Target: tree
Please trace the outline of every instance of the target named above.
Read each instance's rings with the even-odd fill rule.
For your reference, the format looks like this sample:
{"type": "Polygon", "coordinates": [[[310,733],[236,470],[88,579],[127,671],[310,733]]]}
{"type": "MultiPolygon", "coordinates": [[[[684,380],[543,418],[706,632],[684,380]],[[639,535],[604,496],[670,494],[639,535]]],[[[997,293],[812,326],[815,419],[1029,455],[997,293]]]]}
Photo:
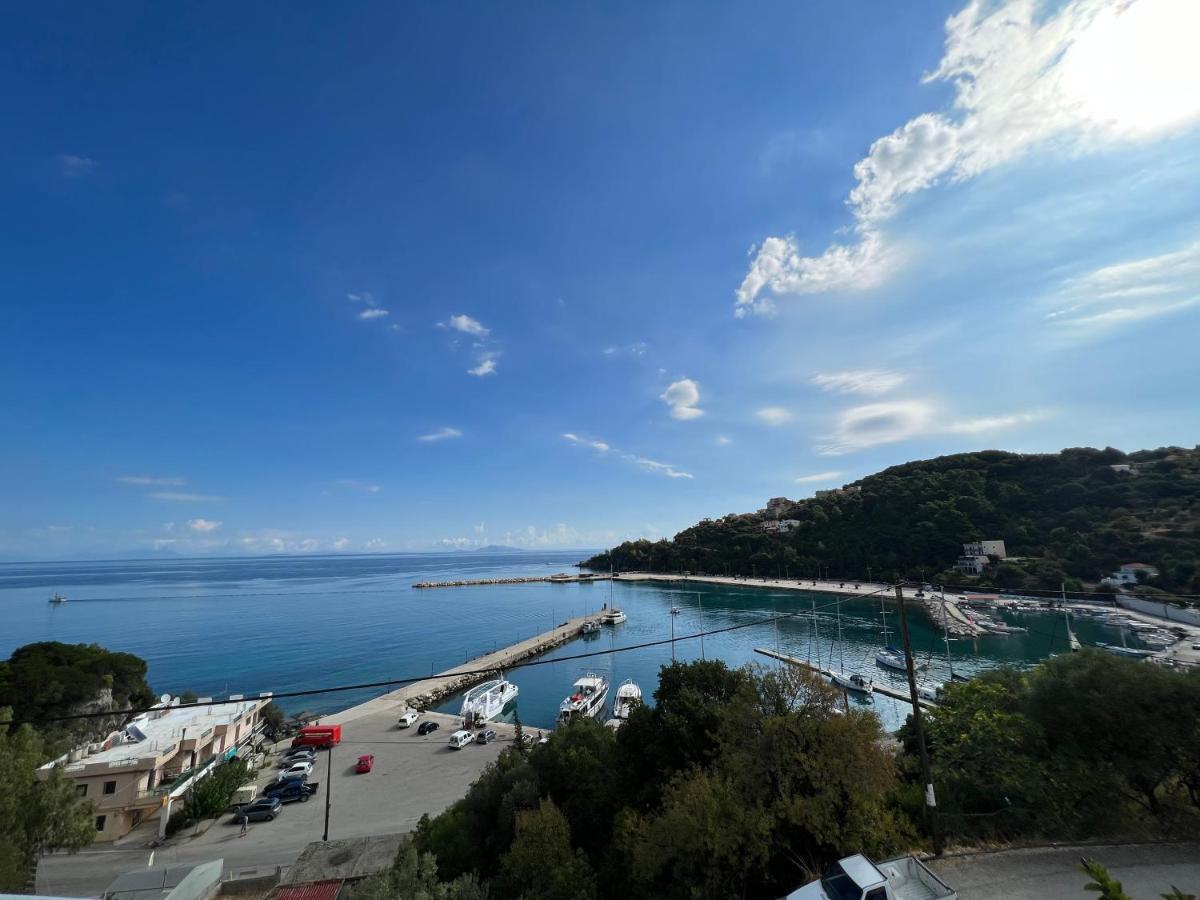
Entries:
{"type": "Polygon", "coordinates": [[[437,875],[437,862],[432,854],[419,852],[410,836],[406,836],[402,840],[395,859],[391,867],[355,885],[346,892],[350,900],[484,900],[485,894],[474,876],[462,876],[449,882],[439,882],[437,875]]]}
{"type": "MultiPolygon", "coordinates": [[[[37,773],[44,756],[43,740],[32,727],[23,725],[9,731],[0,728],[0,889],[20,890],[25,887],[34,863],[41,854],[50,850],[63,849],[74,852],[90,844],[95,836],[93,803],[78,796],[74,785],[56,767],[44,778],[37,773]]],[[[12,710],[0,707],[0,719],[11,719],[12,710]]]]}
{"type": "Polygon", "coordinates": [[[569,824],[553,802],[547,799],[542,801],[537,810],[521,813],[518,818],[516,838],[501,862],[501,876],[497,883],[499,897],[521,900],[590,900],[596,896],[595,876],[582,852],[572,848],[569,824]]]}
{"type": "Polygon", "coordinates": [[[1133,900],[1123,890],[1121,883],[1111,878],[1106,870],[1100,863],[1093,859],[1083,858],[1080,868],[1086,874],[1094,880],[1084,885],[1085,890],[1101,894],[1102,900],[1133,900]]]}

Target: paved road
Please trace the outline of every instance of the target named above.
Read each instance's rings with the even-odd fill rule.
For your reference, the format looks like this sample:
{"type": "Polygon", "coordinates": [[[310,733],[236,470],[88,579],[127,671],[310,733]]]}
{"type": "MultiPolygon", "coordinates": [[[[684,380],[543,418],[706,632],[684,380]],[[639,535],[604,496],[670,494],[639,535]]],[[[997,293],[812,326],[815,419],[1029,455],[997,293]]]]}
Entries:
{"type": "Polygon", "coordinates": [[[1084,891],[1083,886],[1088,880],[1078,868],[1082,855],[1099,860],[1114,878],[1122,882],[1126,892],[1134,900],[1159,900],[1160,895],[1175,886],[1187,892],[1200,894],[1200,843],[1067,847],[1007,851],[942,859],[930,862],[930,866],[957,892],[960,900],[1056,900],[1060,898],[1094,898],[1098,895],[1084,891]]]}
{"type": "MultiPolygon", "coordinates": [[[[423,813],[438,813],[463,795],[485,765],[496,758],[513,737],[510,726],[493,725],[502,739],[487,746],[472,745],[461,750],[451,750],[446,742],[459,719],[430,712],[425,717],[441,722],[441,729],[426,737],[417,736],[415,727],[402,730],[395,727],[399,709],[374,712],[343,725],[343,741],[332,753],[331,837],[350,837],[412,830],[423,813]],[[357,756],[369,753],[377,758],[373,772],[358,776],[352,771],[357,756]]],[[[226,814],[199,837],[184,832],[153,852],[156,867],[224,858],[226,873],[291,864],[306,844],[322,838],[326,792],[329,788],[328,758],[322,753],[311,779],[320,783],[319,794],[308,802],[287,804],[276,821],[251,824],[248,836],[239,838],[239,829],[226,814]]],[[[45,856],[38,869],[38,893],[66,896],[98,896],[118,874],[147,866],[150,850],[144,845],[158,827],[155,821],[146,832],[131,836],[117,845],[104,845],[73,855],[45,856]]],[[[275,773],[273,768],[262,773],[259,782],[264,783],[275,773]]]]}

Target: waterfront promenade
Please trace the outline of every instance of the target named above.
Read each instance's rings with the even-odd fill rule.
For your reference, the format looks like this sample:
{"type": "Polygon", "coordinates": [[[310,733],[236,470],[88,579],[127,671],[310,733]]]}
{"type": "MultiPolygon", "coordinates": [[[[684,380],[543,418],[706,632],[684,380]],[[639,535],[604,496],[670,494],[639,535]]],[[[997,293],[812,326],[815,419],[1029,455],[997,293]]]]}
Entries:
{"type": "MultiPolygon", "coordinates": [[[[702,583],[736,587],[751,587],[856,597],[866,595],[880,597],[886,602],[896,602],[893,584],[843,581],[837,582],[807,579],[782,579],[702,575],[678,575],[630,572],[614,575],[614,581],[652,581],[674,583],[702,583]]],[[[987,633],[968,618],[955,602],[932,592],[923,592],[922,596],[917,596],[917,588],[904,587],[905,599],[923,605],[938,626],[946,628],[951,635],[971,637],[980,636],[987,633]]]]}

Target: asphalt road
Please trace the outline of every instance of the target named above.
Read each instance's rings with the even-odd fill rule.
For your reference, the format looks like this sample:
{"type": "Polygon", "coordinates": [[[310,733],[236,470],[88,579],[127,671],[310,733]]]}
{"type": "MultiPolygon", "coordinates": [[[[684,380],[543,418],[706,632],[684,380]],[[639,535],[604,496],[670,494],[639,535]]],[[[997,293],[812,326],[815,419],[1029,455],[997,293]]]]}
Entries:
{"type": "Polygon", "coordinates": [[[1200,894],[1200,843],[1066,847],[1014,850],[941,859],[929,862],[930,867],[957,892],[960,900],[1056,900],[1060,898],[1094,898],[1099,895],[1083,890],[1088,879],[1079,869],[1080,858],[1085,856],[1099,860],[1114,878],[1121,881],[1127,894],[1134,900],[1156,900],[1173,886],[1190,893],[1200,894]]]}
{"type": "MultiPolygon", "coordinates": [[[[497,742],[454,750],[447,745],[449,735],[457,726],[457,717],[428,713],[421,719],[437,719],[442,727],[427,737],[417,736],[416,727],[397,729],[399,709],[365,716],[343,725],[343,742],[332,751],[332,779],[328,773],[330,758],[320,753],[311,779],[320,783],[318,794],[307,802],[286,804],[277,820],[250,824],[247,836],[242,838],[230,815],[225,815],[203,833],[182,832],[154,851],[155,868],[224,858],[226,873],[290,865],[309,842],[322,840],[326,793],[332,780],[330,838],[341,838],[410,831],[425,812],[436,814],[463,796],[484,766],[495,759],[512,740],[512,727],[492,724],[501,737],[497,742]],[[353,773],[357,756],[370,753],[376,757],[373,772],[361,775],[353,773]]],[[[145,845],[157,832],[157,819],[115,844],[99,845],[75,855],[55,854],[42,859],[36,884],[39,893],[63,896],[96,896],[119,874],[147,866],[151,851],[145,845]]],[[[274,776],[274,758],[260,775],[260,785],[274,776]]]]}

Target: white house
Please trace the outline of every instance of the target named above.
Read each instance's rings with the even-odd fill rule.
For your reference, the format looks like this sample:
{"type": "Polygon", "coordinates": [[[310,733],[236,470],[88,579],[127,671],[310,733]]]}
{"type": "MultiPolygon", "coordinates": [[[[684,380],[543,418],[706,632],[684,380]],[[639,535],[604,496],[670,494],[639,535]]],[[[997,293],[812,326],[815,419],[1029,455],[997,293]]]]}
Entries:
{"type": "Polygon", "coordinates": [[[990,563],[988,556],[982,555],[964,555],[957,560],[954,567],[963,574],[976,576],[982,574],[984,570],[990,563]]]}
{"type": "Polygon", "coordinates": [[[1122,564],[1118,570],[1103,580],[1103,583],[1119,586],[1138,582],[1140,572],[1145,579],[1154,578],[1159,574],[1157,568],[1148,564],[1136,562],[1122,564]]]}
{"type": "Polygon", "coordinates": [[[963,544],[963,557],[996,557],[1000,559],[1006,558],[1006,548],[1003,540],[982,540],[963,544]]]}

